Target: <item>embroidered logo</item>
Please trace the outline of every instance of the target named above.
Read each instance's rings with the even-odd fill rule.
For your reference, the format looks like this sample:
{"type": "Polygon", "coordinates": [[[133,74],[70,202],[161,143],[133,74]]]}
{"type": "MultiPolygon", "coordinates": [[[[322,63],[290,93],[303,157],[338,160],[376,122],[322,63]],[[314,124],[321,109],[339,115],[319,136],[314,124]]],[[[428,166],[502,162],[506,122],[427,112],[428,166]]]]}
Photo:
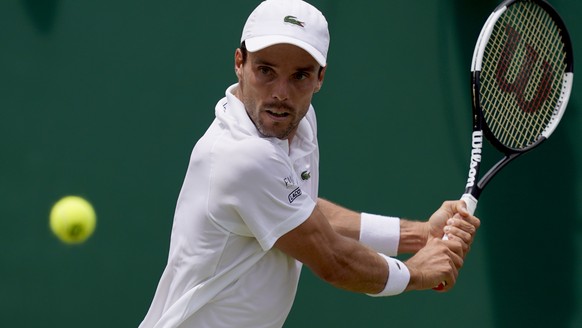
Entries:
{"type": "Polygon", "coordinates": [[[303,171],[301,174],[301,179],[303,180],[307,180],[311,177],[311,173],[308,171],[303,171]]]}
{"type": "Polygon", "coordinates": [[[288,196],[289,203],[291,203],[297,198],[302,195],[302,192],[300,188],[297,188],[291,192],[288,196]]]}
{"type": "Polygon", "coordinates": [[[296,178],[295,179],[293,174],[292,174],[282,180],[284,181],[286,187],[290,189],[299,186],[298,180],[296,178]]]}
{"type": "Polygon", "coordinates": [[[302,27],[306,26],[305,25],[305,23],[298,20],[297,21],[297,17],[289,15],[284,18],[284,22],[287,23],[288,23],[302,27]]]}

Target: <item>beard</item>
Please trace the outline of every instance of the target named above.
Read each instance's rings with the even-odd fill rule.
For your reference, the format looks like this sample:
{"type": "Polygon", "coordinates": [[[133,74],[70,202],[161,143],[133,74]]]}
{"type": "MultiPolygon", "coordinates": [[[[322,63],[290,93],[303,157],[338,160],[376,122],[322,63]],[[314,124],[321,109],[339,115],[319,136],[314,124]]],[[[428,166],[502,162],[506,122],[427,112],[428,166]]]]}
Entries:
{"type": "MultiPolygon", "coordinates": [[[[262,135],[265,137],[275,137],[281,139],[287,139],[292,132],[294,132],[299,124],[299,122],[294,120],[282,122],[274,121],[268,118],[265,118],[266,115],[272,115],[270,114],[265,114],[261,115],[258,115],[258,119],[253,122],[260,133],[262,135]]],[[[268,113],[270,109],[265,109],[264,113],[268,113]]]]}
{"type": "Polygon", "coordinates": [[[274,137],[280,139],[288,139],[296,130],[301,120],[307,112],[308,108],[304,109],[299,109],[289,104],[289,102],[272,99],[264,103],[260,103],[253,93],[249,93],[245,86],[244,79],[241,78],[236,94],[239,99],[243,103],[248,116],[251,120],[258,131],[264,137],[274,137]]]}
{"type": "Polygon", "coordinates": [[[265,137],[274,137],[280,139],[287,139],[291,133],[295,131],[299,125],[300,119],[297,119],[296,113],[297,113],[296,109],[289,105],[283,102],[275,101],[267,103],[258,108],[254,101],[245,102],[245,107],[248,115],[251,120],[261,135],[265,137]],[[281,118],[283,120],[277,120],[277,118],[281,118]]]}

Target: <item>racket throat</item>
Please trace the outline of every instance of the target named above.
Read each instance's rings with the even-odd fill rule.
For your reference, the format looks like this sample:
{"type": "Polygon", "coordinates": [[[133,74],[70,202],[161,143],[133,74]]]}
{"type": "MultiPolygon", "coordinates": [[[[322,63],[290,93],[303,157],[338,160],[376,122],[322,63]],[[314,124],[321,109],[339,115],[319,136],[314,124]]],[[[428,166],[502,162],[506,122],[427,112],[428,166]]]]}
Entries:
{"type": "Polygon", "coordinates": [[[481,178],[477,184],[469,188],[466,188],[465,193],[473,195],[477,199],[478,199],[482,191],[496,174],[508,164],[523,153],[509,153],[511,154],[506,154],[504,158],[489,169],[485,175],[481,178]]]}
{"type": "Polygon", "coordinates": [[[466,192],[474,188],[477,182],[482,155],[483,139],[483,130],[475,130],[472,134],[472,148],[471,153],[470,164],[466,186],[466,192]]]}

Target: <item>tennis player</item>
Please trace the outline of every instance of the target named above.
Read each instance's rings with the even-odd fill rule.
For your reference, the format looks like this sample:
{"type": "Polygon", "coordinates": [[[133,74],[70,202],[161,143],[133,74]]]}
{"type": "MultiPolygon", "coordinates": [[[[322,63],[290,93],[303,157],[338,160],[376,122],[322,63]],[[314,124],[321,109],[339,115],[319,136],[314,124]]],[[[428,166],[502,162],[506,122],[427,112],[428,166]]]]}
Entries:
{"type": "Polygon", "coordinates": [[[250,15],[243,29],[240,48],[235,51],[234,67],[238,82],[226,89],[226,95],[215,107],[216,118],[194,148],[175,212],[168,260],[149,310],[140,327],[194,327],[198,328],[243,327],[262,328],[282,326],[292,306],[302,265],[306,266],[322,279],[336,287],[373,296],[396,295],[406,290],[430,289],[446,281],[445,291],[453,287],[465,255],[473,241],[479,220],[467,212],[462,201],[446,201],[425,223],[352,211],[318,197],[319,159],[316,118],[311,102],[313,96],[322,86],[327,66],[327,55],[330,38],[326,19],[314,6],[300,0],[267,0],[259,5],[250,15]],[[390,256],[407,252],[415,254],[404,263],[390,256]],[[443,232],[449,236],[449,240],[442,240],[443,232]]]}

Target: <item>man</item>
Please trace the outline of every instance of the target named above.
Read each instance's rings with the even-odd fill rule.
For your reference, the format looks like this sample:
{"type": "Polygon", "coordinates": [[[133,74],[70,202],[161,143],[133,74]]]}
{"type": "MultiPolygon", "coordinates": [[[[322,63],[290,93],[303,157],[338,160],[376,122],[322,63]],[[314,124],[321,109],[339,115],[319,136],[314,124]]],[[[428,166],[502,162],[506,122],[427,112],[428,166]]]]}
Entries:
{"type": "Polygon", "coordinates": [[[195,146],[176,208],[168,261],[148,313],[140,327],[281,327],[292,307],[302,263],[325,281],[339,288],[375,296],[395,295],[407,290],[430,289],[445,281],[444,291],[452,288],[480,221],[468,213],[461,201],[447,202],[426,222],[416,222],[352,211],[318,198],[318,171],[319,159],[315,113],[311,103],[312,95],[319,91],[324,80],[329,37],[326,20],[316,8],[300,0],[267,0],[258,6],[249,17],[243,30],[240,47],[235,53],[235,67],[238,83],[228,88],[225,97],[215,106],[216,119],[195,146]],[[390,257],[400,252],[416,253],[405,264],[390,257]],[[443,231],[447,233],[449,240],[442,240],[443,231]]]}

